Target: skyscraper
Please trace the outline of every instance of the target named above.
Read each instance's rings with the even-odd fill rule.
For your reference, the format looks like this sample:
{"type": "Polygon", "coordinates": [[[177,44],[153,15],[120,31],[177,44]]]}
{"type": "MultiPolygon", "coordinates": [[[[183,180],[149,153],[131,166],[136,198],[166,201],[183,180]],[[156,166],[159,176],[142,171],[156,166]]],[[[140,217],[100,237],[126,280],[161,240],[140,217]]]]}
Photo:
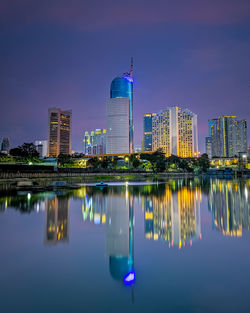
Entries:
{"type": "Polygon", "coordinates": [[[87,132],[86,130],[85,133],[83,141],[84,145],[83,153],[87,155],[96,154],[106,154],[106,129],[96,129],[95,131],[91,131],[89,136],[88,130],[87,132]]]}
{"type": "Polygon", "coordinates": [[[48,110],[48,153],[49,157],[55,157],[61,154],[71,154],[71,132],[72,114],[72,110],[63,111],[59,108],[52,108],[48,110]]]}
{"type": "Polygon", "coordinates": [[[133,151],[133,60],[131,57],[131,64],[130,71],[125,73],[121,76],[117,77],[112,81],[110,89],[110,98],[128,98],[129,102],[129,152],[132,153],[133,151]]]}
{"type": "Polygon", "coordinates": [[[180,157],[189,157],[198,156],[198,145],[197,122],[197,115],[186,109],[182,109],[176,106],[174,106],[161,111],[153,117],[152,128],[152,133],[153,151],[158,149],[162,149],[165,154],[168,155],[174,154],[180,157]]]}
{"type": "Polygon", "coordinates": [[[206,154],[207,154],[209,159],[213,158],[212,157],[212,137],[205,137],[205,146],[206,154]]]}
{"type": "Polygon", "coordinates": [[[143,123],[144,129],[143,138],[144,146],[143,151],[152,151],[152,118],[156,115],[155,113],[149,114],[144,114],[144,119],[143,123]]]}
{"type": "Polygon", "coordinates": [[[107,132],[106,153],[108,154],[129,153],[129,98],[112,98],[108,100],[107,107],[107,132]]]}
{"type": "Polygon", "coordinates": [[[216,119],[212,120],[214,124],[210,125],[209,123],[209,134],[211,131],[212,153],[212,157],[233,157],[239,154],[239,152],[247,153],[247,125],[246,120],[237,121],[235,116],[220,116],[216,119]]]}

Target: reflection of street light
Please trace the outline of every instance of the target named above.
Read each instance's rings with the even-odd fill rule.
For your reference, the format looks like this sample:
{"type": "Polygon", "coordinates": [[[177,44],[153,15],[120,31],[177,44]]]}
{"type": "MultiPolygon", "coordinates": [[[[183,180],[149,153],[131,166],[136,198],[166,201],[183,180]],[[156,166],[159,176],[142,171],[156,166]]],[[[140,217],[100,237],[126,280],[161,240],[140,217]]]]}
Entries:
{"type": "Polygon", "coordinates": [[[128,162],[129,160],[129,158],[127,157],[125,157],[125,162],[128,162]]]}

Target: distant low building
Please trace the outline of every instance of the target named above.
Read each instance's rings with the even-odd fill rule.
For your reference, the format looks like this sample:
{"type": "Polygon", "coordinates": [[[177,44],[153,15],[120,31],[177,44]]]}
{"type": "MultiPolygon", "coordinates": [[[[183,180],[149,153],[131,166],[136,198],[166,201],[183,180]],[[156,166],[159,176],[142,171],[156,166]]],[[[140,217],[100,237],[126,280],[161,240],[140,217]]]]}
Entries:
{"type": "Polygon", "coordinates": [[[48,150],[48,141],[46,140],[37,140],[36,142],[35,140],[35,145],[40,157],[46,157],[48,153],[47,148],[48,150]]]}
{"type": "Polygon", "coordinates": [[[6,137],[4,138],[3,139],[1,145],[1,152],[4,153],[8,154],[10,149],[10,143],[8,138],[6,137]]]}

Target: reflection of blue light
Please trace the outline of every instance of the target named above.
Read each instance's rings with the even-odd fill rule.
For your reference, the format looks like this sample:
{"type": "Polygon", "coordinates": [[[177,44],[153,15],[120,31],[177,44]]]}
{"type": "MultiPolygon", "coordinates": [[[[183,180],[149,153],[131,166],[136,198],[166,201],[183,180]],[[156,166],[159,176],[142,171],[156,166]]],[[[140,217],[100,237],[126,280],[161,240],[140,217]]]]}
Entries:
{"type": "Polygon", "coordinates": [[[128,273],[124,276],[123,281],[125,285],[130,285],[134,283],[135,279],[135,273],[136,272],[132,271],[128,273]]]}
{"type": "Polygon", "coordinates": [[[124,78],[130,82],[133,83],[133,77],[129,76],[125,76],[124,78]]]}

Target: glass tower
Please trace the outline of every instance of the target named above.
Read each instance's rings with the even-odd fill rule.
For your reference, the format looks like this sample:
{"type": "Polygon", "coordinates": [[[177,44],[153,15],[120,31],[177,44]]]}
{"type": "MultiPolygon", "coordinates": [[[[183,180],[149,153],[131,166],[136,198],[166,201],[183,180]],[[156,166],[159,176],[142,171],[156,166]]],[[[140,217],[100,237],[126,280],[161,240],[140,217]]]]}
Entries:
{"type": "Polygon", "coordinates": [[[133,151],[133,61],[131,58],[131,66],[130,71],[129,73],[125,73],[121,76],[114,79],[111,84],[110,91],[110,98],[128,98],[129,100],[129,152],[132,153],[133,151]]]}
{"type": "Polygon", "coordinates": [[[157,114],[154,113],[152,114],[144,114],[144,122],[143,120],[144,128],[144,151],[152,151],[152,121],[153,117],[157,114]]]}

